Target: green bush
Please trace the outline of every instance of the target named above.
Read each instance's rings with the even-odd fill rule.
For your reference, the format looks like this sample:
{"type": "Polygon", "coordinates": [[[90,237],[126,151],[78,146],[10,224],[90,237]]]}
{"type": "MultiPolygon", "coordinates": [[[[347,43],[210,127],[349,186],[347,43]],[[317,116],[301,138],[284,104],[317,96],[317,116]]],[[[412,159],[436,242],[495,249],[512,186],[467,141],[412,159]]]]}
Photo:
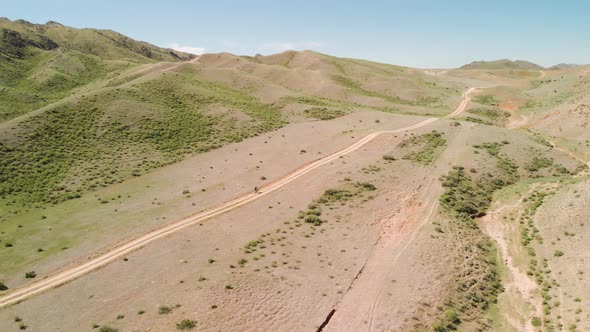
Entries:
{"type": "Polygon", "coordinates": [[[494,106],[498,104],[499,103],[495,98],[493,95],[483,95],[473,98],[473,100],[474,102],[485,105],[489,105],[494,106]]]}
{"type": "Polygon", "coordinates": [[[376,186],[368,182],[358,182],[354,185],[361,188],[364,190],[373,191],[377,189],[376,186]]]}
{"type": "Polygon", "coordinates": [[[172,312],[172,308],[168,306],[160,306],[158,312],[160,312],[158,313],[162,315],[164,314],[168,314],[172,312]]]}
{"type": "Polygon", "coordinates": [[[329,120],[337,118],[347,114],[347,112],[339,109],[334,109],[323,107],[314,107],[312,108],[304,111],[305,115],[308,117],[317,119],[322,120],[329,120]]]}
{"type": "Polygon", "coordinates": [[[536,172],[541,169],[544,168],[549,167],[553,165],[553,160],[546,158],[540,157],[542,158],[536,157],[534,157],[532,161],[524,167],[530,172],[536,172]]]}
{"type": "Polygon", "coordinates": [[[333,202],[337,202],[346,201],[352,197],[353,197],[353,193],[347,190],[328,189],[324,193],[318,200],[318,202],[322,203],[333,202]]]}
{"type": "Polygon", "coordinates": [[[456,330],[461,321],[458,316],[454,309],[447,309],[438,319],[433,325],[433,330],[436,332],[443,332],[452,331],[456,330]]]}
{"type": "Polygon", "coordinates": [[[304,217],[304,221],[307,223],[309,223],[313,224],[317,226],[321,225],[323,222],[318,216],[313,214],[309,214],[304,217]]]}
{"type": "Polygon", "coordinates": [[[441,204],[446,208],[460,215],[466,215],[472,217],[481,216],[485,214],[491,202],[492,196],[490,192],[476,183],[465,175],[464,168],[455,166],[447,175],[442,177],[442,184],[446,189],[440,199],[441,204]]]}
{"type": "Polygon", "coordinates": [[[420,146],[421,148],[419,151],[411,152],[405,155],[402,159],[410,160],[425,165],[432,163],[436,157],[442,150],[446,142],[442,134],[434,130],[432,132],[409,138],[401,142],[399,146],[404,147],[420,146]]]}
{"type": "Polygon", "coordinates": [[[106,326],[101,326],[99,330],[99,332],[118,332],[119,330],[115,328],[108,326],[104,325],[106,326]]]}
{"type": "Polygon", "coordinates": [[[182,330],[190,330],[196,327],[197,322],[194,320],[185,319],[178,323],[176,325],[177,329],[182,330]]]}

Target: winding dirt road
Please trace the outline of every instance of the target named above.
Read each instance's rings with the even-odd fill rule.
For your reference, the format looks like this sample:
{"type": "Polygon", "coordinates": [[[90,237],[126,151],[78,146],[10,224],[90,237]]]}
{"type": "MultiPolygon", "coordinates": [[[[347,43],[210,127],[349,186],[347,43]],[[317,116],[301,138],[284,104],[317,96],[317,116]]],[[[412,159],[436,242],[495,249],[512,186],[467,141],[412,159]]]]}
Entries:
{"type": "MultiPolygon", "coordinates": [[[[0,308],[6,307],[53,288],[62,285],[104,266],[115,260],[120,258],[156,240],[183,229],[234,209],[267,195],[315,169],[333,161],[360,148],[382,134],[392,134],[419,128],[439,120],[439,118],[428,118],[428,119],[407,127],[389,131],[379,131],[368,135],[348,147],[298,168],[287,175],[261,188],[259,194],[251,193],[236,198],[211,209],[168,224],[129,241],[76,266],[71,267],[19,288],[0,298],[0,308]]],[[[455,110],[445,118],[450,118],[458,115],[465,110],[470,100],[469,96],[475,89],[470,87],[462,96],[462,100],[455,110]]]]}

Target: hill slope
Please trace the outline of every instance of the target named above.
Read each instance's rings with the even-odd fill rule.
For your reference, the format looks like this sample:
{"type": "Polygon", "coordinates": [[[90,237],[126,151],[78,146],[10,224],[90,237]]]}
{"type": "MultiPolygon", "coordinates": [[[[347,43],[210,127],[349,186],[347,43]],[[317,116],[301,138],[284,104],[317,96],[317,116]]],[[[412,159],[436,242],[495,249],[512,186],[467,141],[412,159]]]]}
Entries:
{"type": "Polygon", "coordinates": [[[16,117],[60,99],[72,93],[73,89],[107,77],[117,71],[138,65],[158,61],[180,61],[189,60],[193,55],[157,47],[143,42],[139,42],[110,30],[78,29],[67,27],[55,22],[49,22],[45,24],[33,24],[22,20],[12,21],[0,17],[0,122],[16,117]]]}
{"type": "Polygon", "coordinates": [[[541,66],[528,61],[518,60],[514,61],[506,59],[500,59],[502,60],[488,61],[476,61],[465,65],[459,68],[462,69],[476,69],[483,70],[510,69],[533,70],[540,70],[545,69],[541,66]]]}
{"type": "Polygon", "coordinates": [[[343,59],[312,52],[287,52],[271,56],[243,57],[227,54],[209,54],[181,63],[154,62],[153,58],[188,59],[189,55],[167,56],[163,49],[155,47],[146,55],[135,52],[146,45],[115,33],[89,29],[79,30],[52,23],[41,25],[7,21],[4,25],[18,30],[4,29],[4,66],[9,69],[3,78],[4,119],[13,119],[0,125],[1,192],[6,202],[26,207],[56,203],[79,197],[85,193],[144,173],[152,169],[176,162],[191,154],[203,152],[277,128],[289,122],[331,119],[361,109],[399,113],[447,115],[447,105],[453,105],[463,87],[457,84],[444,82],[413,69],[350,59],[343,59]],[[56,100],[60,101],[31,114],[27,113],[56,100]],[[115,42],[117,36],[125,43],[115,42]]]}

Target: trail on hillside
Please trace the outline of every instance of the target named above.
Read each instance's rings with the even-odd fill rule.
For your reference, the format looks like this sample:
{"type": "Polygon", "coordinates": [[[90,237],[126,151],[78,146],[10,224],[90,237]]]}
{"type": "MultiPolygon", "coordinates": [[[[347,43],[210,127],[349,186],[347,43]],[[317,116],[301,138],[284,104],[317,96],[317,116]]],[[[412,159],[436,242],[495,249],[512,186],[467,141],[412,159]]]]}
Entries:
{"type": "MultiPolygon", "coordinates": [[[[316,160],[298,168],[281,178],[261,188],[259,192],[243,195],[209,210],[172,222],[138,237],[131,239],[93,257],[82,263],[67,268],[54,274],[19,288],[0,298],[0,308],[14,304],[53,288],[69,282],[108,264],[156,240],[203,221],[240,207],[271,193],[283,187],[315,169],[357,150],[381,135],[398,133],[419,128],[439,120],[439,118],[429,118],[413,125],[389,131],[380,131],[369,134],[350,146],[325,157],[316,160]]],[[[469,96],[475,89],[470,87],[462,96],[462,100],[455,110],[445,118],[454,117],[465,111],[470,100],[469,96]]],[[[197,59],[191,61],[198,61],[197,59]]]]}

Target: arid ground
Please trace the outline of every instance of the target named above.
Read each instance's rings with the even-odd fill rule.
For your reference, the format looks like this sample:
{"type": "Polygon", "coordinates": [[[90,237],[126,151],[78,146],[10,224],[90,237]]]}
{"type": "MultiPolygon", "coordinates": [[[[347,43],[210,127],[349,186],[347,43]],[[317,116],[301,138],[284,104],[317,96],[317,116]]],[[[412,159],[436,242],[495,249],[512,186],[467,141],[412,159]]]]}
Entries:
{"type": "Polygon", "coordinates": [[[5,20],[0,26],[13,39],[3,39],[4,56],[19,64],[2,99],[0,130],[1,181],[0,194],[0,309],[0,331],[450,331],[590,331],[589,173],[590,151],[590,67],[548,70],[520,63],[477,63],[451,70],[423,70],[330,56],[310,51],[251,57],[223,54],[187,55],[144,44],[124,47],[96,37],[108,52],[87,54],[73,44],[61,54],[63,28],[73,35],[82,31],[50,23],[42,29],[56,44],[40,44],[27,24],[5,20]],[[38,88],[56,76],[74,82],[57,91],[38,88]],[[43,99],[21,102],[37,88],[43,99]]]}

